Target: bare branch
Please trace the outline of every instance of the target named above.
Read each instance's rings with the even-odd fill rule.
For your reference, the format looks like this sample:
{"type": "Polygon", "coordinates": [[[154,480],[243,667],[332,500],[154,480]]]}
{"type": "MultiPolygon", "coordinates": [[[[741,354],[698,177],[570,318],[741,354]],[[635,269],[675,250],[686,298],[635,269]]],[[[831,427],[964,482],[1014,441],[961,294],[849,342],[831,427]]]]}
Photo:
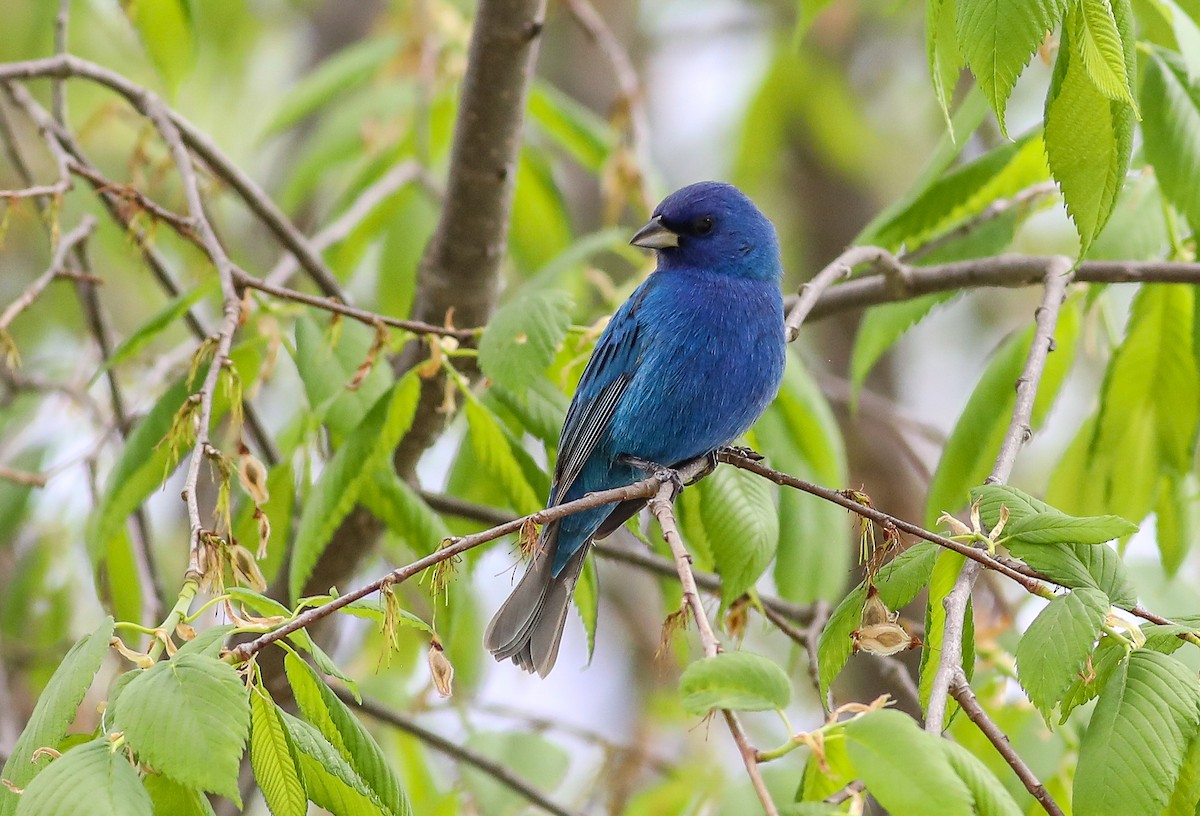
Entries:
{"type": "Polygon", "coordinates": [[[0,464],[0,480],[11,482],[19,485],[35,487],[44,487],[49,477],[43,473],[25,471],[13,468],[0,464]]]}
{"type": "MultiPolygon", "coordinates": [[[[1013,414],[992,471],[987,480],[988,484],[1004,484],[1009,477],[1019,448],[1030,437],[1032,409],[1048,356],[1053,347],[1059,311],[1071,279],[1071,260],[1060,256],[1047,268],[1043,299],[1035,314],[1036,328],[1024,368],[1016,384],[1017,392],[1013,414]]],[[[967,607],[975,581],[982,566],[978,561],[969,561],[964,566],[951,590],[944,599],[945,617],[939,662],[931,687],[924,728],[931,733],[942,732],[951,677],[960,669],[962,659],[962,641],[967,607]]]]}
{"type": "Polygon", "coordinates": [[[343,702],[375,719],[414,736],[431,747],[451,757],[456,761],[472,767],[486,774],[539,808],[556,816],[580,816],[577,812],[568,809],[550,799],[535,786],[527,782],[502,765],[471,749],[425,728],[417,723],[412,717],[365,696],[360,702],[345,689],[335,687],[334,692],[343,702]]]}
{"type": "MultiPolygon", "coordinates": [[[[650,510],[657,518],[664,537],[673,554],[682,590],[683,602],[690,610],[698,629],[705,657],[715,657],[722,649],[714,633],[702,604],[691,568],[692,560],[683,543],[677,528],[672,508],[676,487],[669,479],[664,479],[656,494],[648,503],[650,510]]],[[[723,708],[722,714],[737,746],[754,789],[767,816],[778,816],[778,810],[765,786],[759,767],[758,753],[751,743],[735,713],[723,708]]]]}
{"type": "MultiPolygon", "coordinates": [[[[520,531],[526,523],[544,524],[584,510],[631,499],[650,498],[658,489],[666,475],[656,474],[648,478],[627,486],[588,494],[580,499],[551,507],[477,533],[445,540],[441,548],[427,556],[390,572],[369,584],[342,595],[321,606],[309,609],[286,623],[252,641],[239,645],[227,656],[231,662],[242,662],[266,647],[298,630],[312,625],[351,603],[380,589],[384,586],[402,583],[429,567],[508,534],[520,531]]],[[[707,465],[706,459],[696,459],[677,471],[685,481],[699,475],[707,465]]]]}
{"type": "Polygon", "coordinates": [[[864,264],[878,264],[887,269],[896,270],[904,270],[903,265],[889,252],[881,248],[869,246],[849,248],[808,281],[801,285],[797,298],[789,310],[785,322],[787,340],[792,343],[798,336],[800,326],[814,309],[825,294],[837,282],[850,276],[854,267],[864,264]]]}
{"type": "Polygon", "coordinates": [[[950,687],[950,692],[959,704],[963,711],[988,739],[1013,770],[1031,795],[1038,801],[1049,816],[1064,816],[1063,812],[1029,767],[1013,748],[1008,737],[988,716],[976,698],[960,666],[952,675],[950,687]]]}
{"type": "Polygon", "coordinates": [[[83,217],[79,225],[61,238],[54,252],[49,267],[24,290],[0,315],[0,333],[6,332],[12,321],[24,310],[33,304],[52,280],[66,272],[67,255],[93,232],[97,224],[94,217],[88,215],[83,217]]]}

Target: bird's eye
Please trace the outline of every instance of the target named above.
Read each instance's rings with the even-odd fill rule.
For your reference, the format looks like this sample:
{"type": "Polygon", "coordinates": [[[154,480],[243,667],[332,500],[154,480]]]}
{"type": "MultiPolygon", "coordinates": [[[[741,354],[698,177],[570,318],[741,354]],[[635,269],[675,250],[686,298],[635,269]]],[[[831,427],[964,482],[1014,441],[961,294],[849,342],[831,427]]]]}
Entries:
{"type": "Polygon", "coordinates": [[[709,216],[704,216],[696,220],[694,227],[694,232],[698,235],[707,235],[712,231],[714,224],[713,218],[709,216]]]}

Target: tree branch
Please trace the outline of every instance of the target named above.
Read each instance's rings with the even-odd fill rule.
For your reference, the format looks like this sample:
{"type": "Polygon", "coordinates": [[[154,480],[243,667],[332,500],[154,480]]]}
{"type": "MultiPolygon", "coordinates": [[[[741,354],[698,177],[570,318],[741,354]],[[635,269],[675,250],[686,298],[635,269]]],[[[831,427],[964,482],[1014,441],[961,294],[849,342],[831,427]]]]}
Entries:
{"type": "MultiPolygon", "coordinates": [[[[1031,437],[1031,419],[1033,406],[1048,356],[1053,347],[1059,311],[1071,279],[1071,260],[1059,256],[1046,270],[1043,299],[1035,314],[1036,327],[1025,365],[1016,385],[1017,393],[1012,417],[987,484],[1003,484],[1009,479],[1019,447],[1031,437]]],[[[945,617],[939,662],[932,684],[926,714],[925,729],[931,733],[941,733],[943,727],[950,682],[954,672],[961,669],[963,636],[966,612],[974,583],[982,566],[979,561],[967,561],[951,589],[944,599],[945,617]]]]}
{"type": "Polygon", "coordinates": [[[1013,770],[1031,795],[1038,801],[1049,816],[1064,816],[1063,812],[1029,767],[1013,748],[1008,737],[990,718],[977,700],[960,666],[953,674],[950,683],[950,692],[957,701],[965,714],[983,733],[1013,770]]]}
{"type": "Polygon", "coordinates": [[[556,816],[581,816],[578,812],[570,810],[554,802],[535,786],[516,775],[506,767],[475,751],[425,728],[407,715],[366,697],[359,701],[344,688],[333,688],[334,692],[343,702],[377,720],[412,735],[436,750],[449,756],[458,762],[473,767],[489,776],[543,810],[556,816]]]}
{"type": "MultiPolygon", "coordinates": [[[[683,543],[677,528],[672,508],[676,487],[669,479],[664,479],[656,494],[648,503],[649,509],[657,518],[664,537],[673,554],[682,590],[683,602],[690,609],[698,629],[705,657],[715,657],[721,650],[721,646],[714,633],[702,604],[691,568],[692,560],[683,543]]],[[[722,714],[741,756],[752,785],[767,816],[778,816],[778,810],[765,786],[759,767],[758,753],[749,740],[738,718],[732,710],[722,709],[722,714]]]]}
{"type": "Polygon", "coordinates": [[[94,217],[85,215],[79,225],[61,238],[54,252],[48,268],[31,283],[0,315],[0,335],[6,333],[9,326],[16,317],[35,302],[52,280],[64,274],[67,270],[67,255],[93,232],[97,224],[94,217]]]}

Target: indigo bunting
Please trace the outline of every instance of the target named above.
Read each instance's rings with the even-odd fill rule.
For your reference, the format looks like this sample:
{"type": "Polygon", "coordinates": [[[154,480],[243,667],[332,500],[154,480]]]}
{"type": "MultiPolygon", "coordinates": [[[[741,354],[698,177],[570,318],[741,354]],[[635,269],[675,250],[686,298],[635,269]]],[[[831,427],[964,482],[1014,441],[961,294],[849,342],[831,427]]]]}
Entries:
{"type": "MultiPolygon", "coordinates": [[[[658,205],[651,220],[634,235],[631,245],[657,250],[657,268],[615,313],[598,341],[569,407],[562,430],[548,507],[580,498],[588,493],[623,486],[645,477],[637,462],[675,467],[731,443],[752,425],[776,394],[783,374],[786,348],[780,282],[782,267],[774,226],[741,191],[726,183],[702,182],[678,190],[658,205]]],[[[499,661],[511,658],[520,667],[545,677],[555,663],[570,600],[592,542],[615,531],[647,502],[641,498],[587,510],[545,525],[530,567],[486,629],[485,645],[499,661]]]]}

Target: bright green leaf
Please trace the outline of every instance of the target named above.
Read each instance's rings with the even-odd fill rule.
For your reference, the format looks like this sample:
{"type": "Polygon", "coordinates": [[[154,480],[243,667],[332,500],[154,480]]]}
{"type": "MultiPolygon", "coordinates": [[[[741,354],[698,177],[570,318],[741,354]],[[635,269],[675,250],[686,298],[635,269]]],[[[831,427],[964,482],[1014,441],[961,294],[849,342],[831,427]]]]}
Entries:
{"type": "Polygon", "coordinates": [[[190,71],[195,61],[195,42],[190,10],[187,0],[122,0],[122,6],[136,29],[145,48],[159,73],[174,91],[190,71]]]}
{"type": "Polygon", "coordinates": [[[100,738],[70,750],[54,761],[27,786],[15,809],[16,816],[152,816],[152,805],[150,797],[124,751],[117,749],[107,738],[100,738]]]}
{"type": "Polygon", "coordinates": [[[366,83],[388,59],[394,57],[399,52],[399,40],[395,36],[361,41],[345,48],[323,61],[277,101],[275,112],[265,130],[268,135],[288,128],[333,101],[342,99],[366,83]]]}
{"type": "Polygon", "coordinates": [[[233,665],[194,653],[163,661],[137,675],[123,691],[111,714],[115,729],[122,731],[141,762],[183,784],[222,795],[239,803],[238,770],[249,729],[249,707],[245,688],[233,665]],[[196,756],[204,756],[204,762],[196,762],[196,756]]]}
{"type": "Polygon", "coordinates": [[[1200,685],[1194,672],[1172,657],[1141,649],[1134,651],[1106,684],[1081,743],[1073,791],[1073,811],[1082,814],[1157,814],[1165,806],[1179,778],[1185,755],[1200,723],[1200,685]]]}
{"type": "Polygon", "coordinates": [[[307,795],[297,764],[296,752],[281,716],[265,689],[257,687],[250,692],[251,711],[250,758],[256,782],[273,816],[304,816],[307,812],[307,795]]]}
{"type": "MultiPolygon", "coordinates": [[[[44,757],[35,762],[32,757],[39,748],[55,746],[64,737],[108,650],[114,627],[113,618],[106,618],[91,635],[80,640],[68,651],[39,697],[36,705],[0,773],[0,778],[7,780],[19,788],[25,787],[48,763],[44,757]]],[[[0,786],[0,816],[11,816],[16,808],[19,797],[5,786],[0,786]]]]}
{"type": "Polygon", "coordinates": [[[1022,637],[1016,652],[1018,677],[1029,698],[1048,720],[1050,711],[1079,674],[1083,672],[1110,607],[1108,597],[1096,589],[1082,588],[1054,598],[1030,625],[1022,637]]]}
{"type": "Polygon", "coordinates": [[[374,793],[337,750],[327,742],[315,727],[280,710],[279,715],[296,750],[301,773],[308,796],[316,805],[340,816],[379,816],[385,812],[378,803],[374,793]]]}
{"type": "Polygon", "coordinates": [[[542,376],[552,362],[570,324],[570,299],[564,291],[549,290],[534,292],[517,298],[500,309],[489,322],[479,343],[479,364],[485,375],[522,399],[528,384],[542,376]]]}
{"type": "Polygon", "coordinates": [[[529,514],[541,509],[542,503],[528,481],[514,452],[498,421],[481,403],[474,399],[468,399],[465,406],[469,441],[483,467],[507,495],[513,509],[520,514],[529,514]]]}
{"type": "Polygon", "coordinates": [[[348,436],[324,468],[301,513],[296,540],[293,546],[289,590],[292,597],[298,597],[337,527],[351,510],[377,469],[390,468],[390,454],[411,425],[419,396],[420,385],[415,373],[410,373],[379,399],[362,421],[348,436]]]}
{"type": "Polygon", "coordinates": [[[155,816],[216,816],[205,792],[183,785],[163,775],[150,774],[142,778],[143,783],[152,803],[155,816]]]}
{"type": "Polygon", "coordinates": [[[786,708],[791,699],[791,686],[787,676],[781,668],[766,657],[743,651],[722,653],[693,662],[685,670],[680,680],[680,693],[683,706],[690,714],[703,715],[713,708],[756,711],[786,708]]]}
{"type": "Polygon", "coordinates": [[[388,389],[391,379],[391,369],[386,365],[376,365],[355,391],[345,387],[355,375],[357,368],[366,359],[375,334],[362,324],[347,320],[341,322],[335,345],[331,345],[325,333],[314,319],[302,315],[295,323],[295,349],[293,358],[305,388],[309,403],[315,413],[322,417],[337,441],[359,426],[368,412],[388,389]]]}
{"type": "MultiPolygon", "coordinates": [[[[1161,49],[1151,49],[1145,63],[1146,71],[1140,94],[1144,111],[1142,127],[1146,159],[1154,166],[1159,183],[1165,195],[1188,219],[1194,229],[1200,229],[1200,197],[1196,192],[1200,187],[1200,144],[1194,135],[1200,131],[1200,77],[1189,76],[1187,64],[1181,56],[1161,49]]],[[[1186,17],[1180,9],[1177,14],[1186,17]]]]}
{"type": "Polygon", "coordinates": [[[728,605],[752,587],[774,557],[779,540],[779,518],[775,504],[776,488],[771,482],[741,469],[730,467],[719,467],[713,474],[698,484],[701,493],[700,514],[715,567],[722,580],[722,603],[728,605]]]}
{"type": "Polygon", "coordinates": [[[1079,0],[1078,4],[1073,4],[1068,11],[1066,24],[1071,29],[1071,43],[1077,50],[1086,71],[1098,90],[1110,99],[1128,104],[1137,109],[1132,94],[1129,74],[1125,62],[1125,51],[1110,0],[1079,0]]]}

